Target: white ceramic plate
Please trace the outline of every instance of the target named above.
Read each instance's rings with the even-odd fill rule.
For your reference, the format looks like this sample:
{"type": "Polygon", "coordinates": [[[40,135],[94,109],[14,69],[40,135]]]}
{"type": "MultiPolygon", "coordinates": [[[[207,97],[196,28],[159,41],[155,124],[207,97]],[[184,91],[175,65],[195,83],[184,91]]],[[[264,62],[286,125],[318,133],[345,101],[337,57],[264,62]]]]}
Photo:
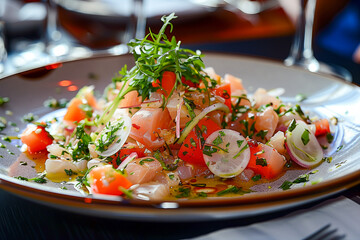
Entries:
{"type": "MultiPolygon", "coordinates": [[[[15,155],[10,155],[6,149],[0,149],[0,187],[23,197],[62,209],[99,216],[125,219],[159,221],[185,221],[206,220],[250,216],[288,208],[330,196],[360,183],[360,113],[360,88],[337,79],[310,73],[301,69],[285,67],[280,63],[234,55],[212,54],[208,53],[204,59],[206,66],[213,66],[220,75],[227,73],[240,77],[248,91],[252,92],[260,86],[266,89],[285,88],[282,98],[285,102],[296,102],[295,98],[296,94],[304,94],[308,97],[301,105],[312,113],[326,118],[337,117],[340,123],[334,128],[335,140],[331,148],[325,152],[333,158],[330,164],[325,162],[315,169],[319,172],[310,175],[310,180],[306,185],[302,184],[294,185],[293,189],[285,191],[278,188],[286,180],[293,180],[310,170],[298,170],[288,171],[284,176],[270,184],[264,184],[253,187],[254,193],[232,198],[180,200],[172,202],[125,200],[119,197],[84,196],[76,191],[60,189],[58,184],[49,183],[45,185],[22,181],[9,176],[18,176],[33,177],[36,173],[35,169],[30,167],[35,164],[24,157],[16,146],[20,142],[14,141],[10,143],[1,140],[15,155]],[[19,165],[20,161],[28,161],[28,166],[19,165]]],[[[0,108],[0,115],[17,124],[20,129],[24,129],[25,125],[20,119],[28,112],[41,116],[52,111],[43,107],[43,102],[50,97],[71,99],[76,93],[67,86],[58,86],[61,80],[71,80],[71,86],[79,88],[85,85],[94,85],[100,94],[114,75],[124,64],[133,65],[132,56],[125,55],[116,57],[102,57],[63,63],[60,67],[50,70],[38,69],[0,79],[0,97],[10,97],[10,102],[0,108]],[[14,114],[10,116],[5,114],[10,111],[14,114]]],[[[18,134],[11,125],[1,133],[7,135],[18,134]]]]}

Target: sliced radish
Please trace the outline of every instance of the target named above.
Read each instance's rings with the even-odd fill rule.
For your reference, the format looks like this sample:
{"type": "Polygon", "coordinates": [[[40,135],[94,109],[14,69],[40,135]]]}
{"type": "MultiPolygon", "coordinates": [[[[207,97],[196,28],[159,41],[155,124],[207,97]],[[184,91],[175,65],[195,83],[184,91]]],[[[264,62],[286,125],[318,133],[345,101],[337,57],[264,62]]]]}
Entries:
{"type": "Polygon", "coordinates": [[[286,132],[286,148],[292,160],[301,166],[307,168],[311,168],[315,166],[321,162],[323,158],[323,151],[320,145],[310,127],[305,122],[293,120],[289,126],[288,130],[286,132]]]}
{"type": "Polygon", "coordinates": [[[95,140],[96,152],[98,155],[107,157],[113,155],[120,150],[122,146],[125,142],[130,134],[131,128],[131,118],[127,116],[121,116],[120,118],[112,122],[108,122],[104,128],[99,134],[98,138],[95,140]]]}
{"type": "Polygon", "coordinates": [[[204,148],[203,152],[204,160],[211,172],[220,177],[227,178],[235,177],[241,173],[246,167],[250,159],[250,151],[246,139],[237,132],[232,130],[227,129],[223,129],[214,132],[206,139],[204,148]]]}

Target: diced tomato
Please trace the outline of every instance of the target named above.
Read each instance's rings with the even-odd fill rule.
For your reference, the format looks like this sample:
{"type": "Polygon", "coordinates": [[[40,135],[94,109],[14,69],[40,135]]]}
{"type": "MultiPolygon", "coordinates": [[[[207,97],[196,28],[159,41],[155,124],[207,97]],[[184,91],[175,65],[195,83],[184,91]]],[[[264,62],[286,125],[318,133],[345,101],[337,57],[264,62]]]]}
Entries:
{"type": "MultiPolygon", "coordinates": [[[[165,71],[162,76],[161,83],[161,87],[162,89],[158,91],[160,92],[166,97],[169,95],[175,84],[176,80],[176,74],[173,72],[169,71],[165,71]]],[[[158,80],[155,81],[157,82],[153,82],[152,85],[154,87],[160,87],[160,81],[158,80]]]]}
{"type": "Polygon", "coordinates": [[[138,158],[145,157],[144,150],[145,152],[145,148],[122,148],[121,150],[111,157],[113,158],[112,162],[112,166],[113,164],[114,168],[117,168],[121,162],[122,161],[129,155],[134,152],[138,155],[138,158]]]}
{"type": "Polygon", "coordinates": [[[213,91],[214,94],[219,96],[225,99],[225,105],[227,105],[231,112],[231,89],[230,82],[225,82],[225,83],[221,85],[216,87],[213,91]]]}
{"type": "Polygon", "coordinates": [[[53,140],[52,136],[47,132],[43,126],[30,125],[30,126],[26,128],[26,130],[22,133],[21,137],[21,141],[25,144],[27,145],[29,154],[30,153],[35,153],[40,151],[45,150],[48,145],[52,144],[53,140]]]}
{"type": "Polygon", "coordinates": [[[164,140],[159,139],[159,134],[160,129],[168,129],[174,124],[172,120],[168,110],[165,108],[164,110],[160,108],[142,108],[132,116],[132,129],[130,133],[130,137],[143,144],[149,149],[156,149],[164,145],[164,140]]]}
{"type": "Polygon", "coordinates": [[[199,85],[199,83],[195,83],[190,80],[187,80],[183,75],[181,79],[181,80],[183,84],[188,86],[191,87],[197,88],[199,85]]]}
{"type": "Polygon", "coordinates": [[[269,146],[255,141],[250,139],[248,142],[250,149],[250,160],[248,164],[247,168],[253,170],[255,174],[259,174],[263,177],[267,179],[272,179],[280,175],[286,162],[285,158],[281,155],[273,148],[269,146]]]}
{"type": "Polygon", "coordinates": [[[64,118],[65,121],[75,122],[79,122],[84,119],[86,118],[86,113],[80,106],[84,104],[82,99],[78,98],[73,98],[70,102],[65,115],[64,118]]]}
{"type": "MultiPolygon", "coordinates": [[[[194,128],[185,139],[181,146],[178,154],[179,158],[191,164],[197,165],[206,166],[206,164],[204,160],[203,155],[201,140],[200,136],[197,135],[195,128],[194,128]]],[[[202,133],[201,136],[203,138],[204,142],[208,136],[214,132],[221,129],[213,120],[206,118],[200,120],[197,125],[200,129],[202,133]]]]}
{"type": "Polygon", "coordinates": [[[129,180],[125,178],[125,176],[120,173],[121,172],[116,170],[110,165],[106,165],[104,166],[96,167],[90,171],[87,177],[91,188],[94,193],[104,194],[111,195],[122,195],[121,187],[127,189],[133,184],[129,180]]]}
{"type": "Polygon", "coordinates": [[[316,129],[315,136],[319,136],[324,135],[330,133],[330,129],[329,122],[327,119],[321,119],[319,120],[318,120],[314,122],[316,129]]]}

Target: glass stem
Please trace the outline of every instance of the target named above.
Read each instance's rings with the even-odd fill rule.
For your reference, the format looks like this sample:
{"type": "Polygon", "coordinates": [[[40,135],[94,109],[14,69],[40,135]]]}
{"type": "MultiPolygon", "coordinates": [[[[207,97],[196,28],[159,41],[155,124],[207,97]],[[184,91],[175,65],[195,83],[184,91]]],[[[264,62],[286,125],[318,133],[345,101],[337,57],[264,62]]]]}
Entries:
{"type": "Polygon", "coordinates": [[[285,61],[285,65],[289,66],[294,65],[298,65],[306,68],[310,71],[314,72],[318,71],[319,67],[319,63],[314,57],[312,47],[312,39],[314,16],[315,14],[316,0],[300,0],[301,6],[301,11],[298,19],[296,31],[294,40],[291,48],[289,57],[285,61]]]}

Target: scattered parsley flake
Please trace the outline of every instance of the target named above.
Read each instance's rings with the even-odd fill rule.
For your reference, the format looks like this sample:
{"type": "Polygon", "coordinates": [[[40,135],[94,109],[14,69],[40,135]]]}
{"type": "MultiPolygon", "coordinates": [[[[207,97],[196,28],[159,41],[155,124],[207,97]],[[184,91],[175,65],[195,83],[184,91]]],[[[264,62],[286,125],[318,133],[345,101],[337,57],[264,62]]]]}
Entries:
{"type": "Polygon", "coordinates": [[[178,189],[179,192],[180,193],[175,196],[177,198],[185,198],[190,196],[190,190],[192,189],[188,188],[185,188],[181,187],[178,189]]]}
{"type": "Polygon", "coordinates": [[[267,135],[268,131],[269,130],[260,130],[255,136],[259,137],[263,140],[264,140],[266,135],[267,135]]]}
{"type": "Polygon", "coordinates": [[[156,161],[154,159],[150,158],[146,158],[139,161],[139,163],[140,165],[144,165],[146,161],[147,162],[151,162],[156,161]]]}
{"type": "Polygon", "coordinates": [[[295,129],[297,125],[295,120],[291,120],[293,121],[291,122],[289,128],[288,126],[288,131],[291,132],[295,129]]]}
{"type": "Polygon", "coordinates": [[[337,152],[338,152],[345,146],[342,145],[338,147],[336,151],[337,152]]]}
{"type": "Polygon", "coordinates": [[[8,103],[10,99],[7,97],[0,97],[0,106],[5,105],[3,104],[8,103]]]}
{"type": "Polygon", "coordinates": [[[265,158],[256,158],[256,165],[259,165],[263,167],[267,166],[267,162],[265,158]]]}
{"type": "Polygon", "coordinates": [[[308,129],[305,129],[301,136],[302,143],[305,145],[306,145],[308,144],[310,140],[309,135],[310,137],[310,133],[308,129]]]}
{"type": "Polygon", "coordinates": [[[332,143],[334,139],[334,137],[331,133],[327,133],[326,136],[327,141],[328,143],[332,143]]]}
{"type": "Polygon", "coordinates": [[[76,175],[78,174],[71,169],[64,169],[64,170],[66,174],[67,175],[69,176],[76,175]]]}
{"type": "Polygon", "coordinates": [[[252,178],[253,181],[256,182],[254,181],[258,181],[262,178],[261,174],[256,174],[258,175],[254,175],[252,178]]]}
{"type": "MultiPolygon", "coordinates": [[[[218,136],[214,139],[213,143],[215,146],[219,146],[222,142],[223,144],[223,141],[221,137],[223,135],[219,134],[219,136],[218,136]]],[[[219,133],[222,132],[221,130],[219,133]]]]}

